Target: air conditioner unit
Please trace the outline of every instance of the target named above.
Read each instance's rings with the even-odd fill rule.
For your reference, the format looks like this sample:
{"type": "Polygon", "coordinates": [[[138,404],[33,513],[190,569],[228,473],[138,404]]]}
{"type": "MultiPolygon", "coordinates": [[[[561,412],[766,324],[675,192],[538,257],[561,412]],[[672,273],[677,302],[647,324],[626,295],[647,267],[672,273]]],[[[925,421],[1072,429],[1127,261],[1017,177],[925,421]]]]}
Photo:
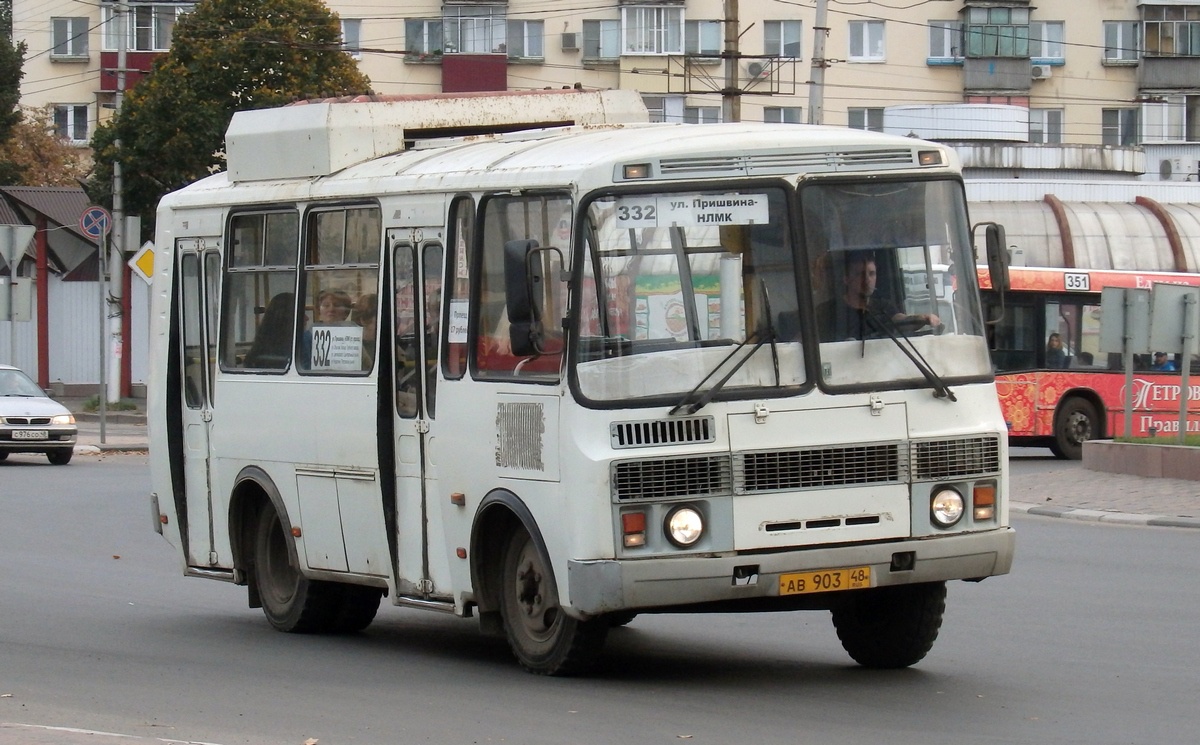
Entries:
{"type": "Polygon", "coordinates": [[[1032,65],[1031,70],[1031,78],[1034,80],[1042,80],[1050,78],[1052,74],[1052,68],[1048,65],[1032,65]]]}
{"type": "Polygon", "coordinates": [[[746,77],[750,79],[758,79],[766,76],[768,71],[765,63],[758,61],[753,61],[746,64],[744,69],[746,77]]]}
{"type": "Polygon", "coordinates": [[[573,32],[569,33],[561,33],[561,47],[562,51],[576,51],[579,49],[578,34],[573,32]]]}
{"type": "Polygon", "coordinates": [[[1160,180],[1164,181],[1181,180],[1186,180],[1188,176],[1183,158],[1167,158],[1160,160],[1159,173],[1160,180]]]}

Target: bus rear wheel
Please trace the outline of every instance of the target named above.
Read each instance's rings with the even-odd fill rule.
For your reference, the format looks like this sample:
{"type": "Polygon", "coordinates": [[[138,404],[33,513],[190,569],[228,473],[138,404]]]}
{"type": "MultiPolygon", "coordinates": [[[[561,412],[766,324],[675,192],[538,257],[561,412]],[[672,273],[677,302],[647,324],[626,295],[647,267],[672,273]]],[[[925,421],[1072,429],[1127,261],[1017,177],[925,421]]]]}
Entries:
{"type": "Polygon", "coordinates": [[[584,671],[594,663],[604,643],[609,627],[608,622],[602,618],[585,621],[570,617],[560,607],[555,582],[546,559],[526,530],[517,530],[503,551],[500,608],[509,645],[520,664],[530,672],[547,675],[567,675],[584,671]]]}
{"type": "Polygon", "coordinates": [[[256,527],[254,572],[258,591],[264,613],[270,624],[280,631],[295,633],[319,633],[333,629],[342,598],[337,585],[308,579],[291,562],[289,554],[289,542],[281,521],[274,508],[268,505],[263,508],[256,527]]]}
{"type": "Polygon", "coordinates": [[[1074,397],[1065,401],[1055,416],[1054,433],[1050,448],[1057,457],[1064,459],[1078,460],[1082,459],[1083,443],[1088,440],[1102,436],[1100,421],[1094,404],[1082,398],[1074,397]]]}
{"type": "Polygon", "coordinates": [[[945,582],[885,587],[851,592],[832,611],[833,622],[842,645],[851,658],[864,667],[883,669],[905,668],[919,662],[928,653],[937,637],[944,615],[946,591],[945,582]]]}

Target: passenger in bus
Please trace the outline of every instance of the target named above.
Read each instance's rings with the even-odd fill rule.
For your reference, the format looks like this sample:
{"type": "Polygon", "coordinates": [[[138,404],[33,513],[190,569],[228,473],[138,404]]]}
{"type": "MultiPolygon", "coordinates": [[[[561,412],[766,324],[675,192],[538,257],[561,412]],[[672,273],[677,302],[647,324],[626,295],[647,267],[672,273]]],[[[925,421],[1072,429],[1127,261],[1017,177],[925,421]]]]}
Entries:
{"type": "Polygon", "coordinates": [[[363,328],[362,341],[362,370],[368,370],[372,368],[376,345],[378,317],[378,296],[374,293],[366,293],[359,297],[352,313],[352,321],[363,328]]]}
{"type": "Polygon", "coordinates": [[[318,295],[317,310],[317,325],[332,326],[342,326],[349,325],[348,319],[351,313],[353,305],[349,294],[342,290],[325,290],[318,295]]]}
{"type": "Polygon", "coordinates": [[[290,355],[293,336],[292,327],[292,315],[294,311],[294,292],[283,292],[275,295],[269,302],[260,320],[250,349],[243,359],[243,368],[280,369],[285,368],[290,355]]]}
{"type": "Polygon", "coordinates": [[[1163,372],[1176,372],[1178,369],[1174,361],[1170,359],[1166,353],[1161,351],[1154,353],[1154,359],[1152,367],[1153,370],[1163,372]]]}
{"type": "Polygon", "coordinates": [[[889,299],[875,295],[878,278],[877,262],[871,252],[855,251],[845,257],[843,280],[844,289],[841,295],[823,303],[816,309],[823,342],[858,339],[885,334],[895,334],[924,325],[936,327],[942,322],[936,314],[907,314],[889,299]]]}
{"type": "Polygon", "coordinates": [[[1059,333],[1053,331],[1048,338],[1046,348],[1046,368],[1059,369],[1067,367],[1067,356],[1059,333]]]}

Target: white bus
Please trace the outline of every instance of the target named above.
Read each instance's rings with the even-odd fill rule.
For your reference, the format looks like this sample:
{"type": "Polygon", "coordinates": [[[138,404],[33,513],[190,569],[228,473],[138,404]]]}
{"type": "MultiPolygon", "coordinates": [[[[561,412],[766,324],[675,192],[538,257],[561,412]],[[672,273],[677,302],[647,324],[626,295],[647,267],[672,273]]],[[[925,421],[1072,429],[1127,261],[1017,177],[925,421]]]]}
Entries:
{"type": "Polygon", "coordinates": [[[324,102],[237,114],[228,132],[228,169],[164,197],[157,215],[150,398],[152,500],[157,530],[178,549],[185,574],[242,584],[276,629],[293,632],[351,632],[367,627],[385,596],[393,604],[478,617],[482,632],[505,636],[520,664],[538,674],[564,674],[587,669],[612,628],[646,612],[829,609],[844,648],[862,666],[902,668],[922,659],[939,633],[948,580],[976,580],[1009,572],[1015,543],[1007,511],[1007,442],[985,338],[963,187],[953,151],[941,145],[849,129],[763,124],[647,124],[635,94],[566,91],[458,99],[324,102]],[[818,328],[822,307],[852,294],[847,268],[871,271],[870,308],[847,339],[818,328]],[[938,265],[953,273],[952,289],[912,286],[938,265]],[[942,318],[930,304],[949,293],[955,311],[942,318]]]}

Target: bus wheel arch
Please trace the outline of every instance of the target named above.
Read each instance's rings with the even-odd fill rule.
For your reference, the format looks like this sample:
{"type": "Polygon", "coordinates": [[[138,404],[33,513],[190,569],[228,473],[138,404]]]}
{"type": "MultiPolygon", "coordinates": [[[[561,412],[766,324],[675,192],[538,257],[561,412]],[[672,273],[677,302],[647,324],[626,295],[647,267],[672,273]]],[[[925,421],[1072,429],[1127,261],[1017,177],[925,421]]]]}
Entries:
{"type": "MultiPolygon", "coordinates": [[[[476,513],[472,527],[470,552],[472,585],[475,601],[482,618],[498,620],[500,601],[500,579],[499,572],[508,542],[514,532],[521,529],[531,534],[544,553],[545,545],[531,511],[516,495],[507,490],[497,489],[486,495],[476,513]]],[[[485,627],[493,625],[484,621],[485,627]]]]}
{"type": "MultiPolygon", "coordinates": [[[[264,505],[270,504],[283,520],[288,514],[281,495],[268,474],[260,468],[251,466],[242,470],[237,477],[230,500],[228,526],[234,565],[237,572],[238,584],[250,584],[251,607],[260,607],[257,588],[254,579],[254,559],[256,532],[264,505]]],[[[298,566],[299,560],[294,541],[289,541],[290,560],[298,566]]]]}
{"type": "Polygon", "coordinates": [[[1087,440],[1104,438],[1106,434],[1105,406],[1093,392],[1079,390],[1066,393],[1055,412],[1053,422],[1053,432],[1049,447],[1058,458],[1077,460],[1082,458],[1083,443],[1087,440]]]}

